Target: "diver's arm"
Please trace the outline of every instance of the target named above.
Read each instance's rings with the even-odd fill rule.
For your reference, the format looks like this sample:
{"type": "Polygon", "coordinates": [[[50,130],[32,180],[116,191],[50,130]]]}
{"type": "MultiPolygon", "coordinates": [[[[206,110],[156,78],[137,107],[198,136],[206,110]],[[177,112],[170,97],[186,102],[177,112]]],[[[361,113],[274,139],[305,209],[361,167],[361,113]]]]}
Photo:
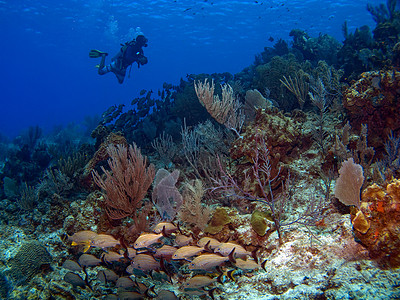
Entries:
{"type": "Polygon", "coordinates": [[[148,63],[148,60],[146,56],[142,55],[138,55],[136,59],[137,65],[138,63],[138,67],[139,69],[140,65],[144,65],[148,63]]]}

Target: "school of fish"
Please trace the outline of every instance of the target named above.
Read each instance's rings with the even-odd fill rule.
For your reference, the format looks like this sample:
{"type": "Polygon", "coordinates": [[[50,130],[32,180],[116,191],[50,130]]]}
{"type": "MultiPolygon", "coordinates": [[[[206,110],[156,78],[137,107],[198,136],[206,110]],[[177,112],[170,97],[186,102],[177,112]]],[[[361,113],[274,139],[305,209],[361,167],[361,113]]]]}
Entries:
{"type": "Polygon", "coordinates": [[[147,275],[159,274],[158,278],[179,286],[179,294],[190,295],[207,295],[212,298],[217,285],[229,281],[235,281],[235,276],[263,268],[265,263],[259,263],[255,250],[250,252],[242,246],[232,241],[221,242],[211,237],[203,237],[196,241],[193,236],[182,234],[180,228],[172,223],[162,222],[153,227],[153,232],[141,234],[132,245],[127,245],[108,234],[98,234],[92,231],[80,231],[68,237],[68,241],[82,253],[77,261],[69,260],[64,261],[63,268],[70,270],[65,276],[64,280],[75,286],[92,288],[86,271],[87,267],[104,266],[98,273],[96,279],[103,283],[112,283],[118,290],[118,296],[113,294],[107,295],[106,299],[142,299],[146,297],[158,299],[179,299],[173,291],[160,289],[156,291],[155,286],[149,286],[139,280],[147,275]],[[124,274],[117,275],[112,268],[116,266],[125,266],[124,274]],[[92,248],[99,248],[103,250],[100,256],[87,253],[92,248]]]}

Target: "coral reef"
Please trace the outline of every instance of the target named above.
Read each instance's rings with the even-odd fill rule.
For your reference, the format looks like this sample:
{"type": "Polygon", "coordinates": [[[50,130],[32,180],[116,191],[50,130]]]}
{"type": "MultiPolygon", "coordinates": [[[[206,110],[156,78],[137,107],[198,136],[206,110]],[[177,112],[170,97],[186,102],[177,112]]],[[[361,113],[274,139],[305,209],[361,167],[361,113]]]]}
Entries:
{"type": "Polygon", "coordinates": [[[263,140],[269,151],[269,158],[271,166],[271,178],[275,178],[279,173],[281,180],[286,173],[284,165],[290,162],[309,147],[311,143],[311,137],[302,131],[302,124],[305,118],[301,113],[295,114],[291,117],[284,114],[275,108],[270,109],[258,109],[255,120],[247,126],[241,138],[236,140],[232,145],[231,150],[231,158],[237,160],[241,160],[241,164],[237,165],[237,170],[235,173],[238,178],[242,178],[245,170],[250,168],[255,156],[255,151],[258,141],[263,140]]]}
{"type": "MultiPolygon", "coordinates": [[[[118,135],[112,132],[105,136],[101,135],[99,139],[102,142],[100,142],[97,150],[94,155],[86,165],[85,168],[83,176],[85,178],[91,178],[91,174],[92,172],[99,163],[108,159],[109,157],[107,151],[107,147],[110,145],[124,145],[126,146],[128,144],[124,136],[118,135]]],[[[96,129],[97,133],[98,129],[96,129]]],[[[105,127],[100,127],[103,128],[105,127]]]]}
{"type": "Polygon", "coordinates": [[[368,125],[368,132],[369,144],[375,148],[383,148],[382,135],[389,135],[391,130],[395,132],[400,131],[400,120],[395,116],[400,109],[400,72],[393,69],[391,70],[372,71],[362,73],[360,79],[352,84],[343,94],[343,104],[347,111],[350,122],[355,129],[359,130],[362,124],[368,125]]]}
{"type": "Polygon", "coordinates": [[[268,62],[264,64],[256,66],[254,71],[255,73],[253,77],[253,86],[260,91],[264,91],[266,88],[271,89],[270,97],[276,101],[281,109],[288,111],[292,110],[298,106],[297,101],[294,95],[282,85],[280,80],[285,76],[288,77],[292,74],[296,73],[301,67],[299,62],[294,55],[290,54],[287,57],[275,56],[268,62]]]}
{"type": "Polygon", "coordinates": [[[340,43],[325,33],[313,38],[299,28],[291,32],[292,44],[280,39],[271,47],[265,47],[252,64],[239,73],[189,74],[176,85],[165,83],[158,92],[142,90],[129,106],[122,104],[110,106],[100,118],[94,117],[84,136],[78,134],[74,124],[46,136],[39,127],[31,127],[13,142],[0,138],[0,298],[19,299],[196,299],[369,299],[399,299],[400,265],[400,120],[400,54],[398,1],[388,0],[387,6],[367,7],[377,24],[373,30],[365,26],[348,33],[347,23],[343,24],[344,42],[340,43]],[[344,161],[343,167],[338,172],[338,164],[344,161]],[[245,129],[240,126],[245,116],[245,129]],[[332,180],[341,175],[334,185],[332,180]]]}

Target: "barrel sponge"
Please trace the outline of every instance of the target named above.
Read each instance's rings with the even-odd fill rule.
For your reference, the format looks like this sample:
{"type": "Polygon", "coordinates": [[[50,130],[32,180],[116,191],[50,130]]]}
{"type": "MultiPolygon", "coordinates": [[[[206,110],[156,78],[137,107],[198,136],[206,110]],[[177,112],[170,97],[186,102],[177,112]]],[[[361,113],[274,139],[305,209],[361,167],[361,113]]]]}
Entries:
{"type": "Polygon", "coordinates": [[[52,260],[51,256],[44,246],[38,241],[30,241],[22,245],[15,256],[9,260],[7,264],[10,268],[5,274],[13,281],[15,285],[20,285],[25,283],[29,281],[37,274],[42,272],[47,267],[51,264],[52,260]]]}

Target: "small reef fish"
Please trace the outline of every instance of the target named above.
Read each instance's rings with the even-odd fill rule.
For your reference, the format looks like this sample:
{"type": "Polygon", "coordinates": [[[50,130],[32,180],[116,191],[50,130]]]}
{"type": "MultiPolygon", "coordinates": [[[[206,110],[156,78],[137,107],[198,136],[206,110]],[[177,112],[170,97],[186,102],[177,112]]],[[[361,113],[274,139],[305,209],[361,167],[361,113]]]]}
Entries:
{"type": "Polygon", "coordinates": [[[79,257],[78,262],[82,267],[93,266],[99,265],[101,262],[102,261],[93,255],[89,254],[83,254],[79,257]]]}
{"type": "Polygon", "coordinates": [[[252,254],[253,253],[249,252],[240,245],[234,243],[228,242],[226,243],[221,243],[216,247],[214,251],[217,253],[219,253],[224,256],[228,256],[232,251],[234,249],[235,249],[234,253],[234,257],[246,258],[247,256],[251,256],[252,254]]]}
{"type": "Polygon", "coordinates": [[[177,231],[178,229],[178,227],[173,224],[169,222],[160,222],[154,227],[153,232],[157,234],[164,232],[164,234],[166,234],[168,235],[177,231]]]}
{"type": "Polygon", "coordinates": [[[79,287],[77,286],[84,288],[86,287],[86,282],[80,277],[81,276],[72,272],[67,272],[64,277],[64,281],[69,283],[75,287],[79,287]]]}
{"type": "Polygon", "coordinates": [[[81,266],[75,261],[68,259],[63,263],[62,267],[71,271],[78,271],[78,272],[83,270],[81,266]]]}
{"type": "Polygon", "coordinates": [[[184,289],[199,289],[210,285],[217,281],[217,278],[212,278],[208,276],[204,275],[197,275],[185,281],[182,286],[183,286],[184,289]]]}
{"type": "Polygon", "coordinates": [[[144,295],[141,294],[136,292],[130,291],[121,291],[119,292],[118,293],[118,299],[121,300],[131,300],[140,299],[144,299],[144,295]]]}
{"type": "Polygon", "coordinates": [[[93,247],[95,247],[103,249],[103,250],[111,247],[115,247],[116,245],[120,245],[120,242],[113,237],[113,236],[105,234],[99,234],[92,240],[91,245],[93,247]]]}
{"type": "Polygon", "coordinates": [[[222,266],[225,262],[230,260],[230,258],[216,254],[203,254],[194,258],[192,262],[187,267],[191,270],[210,270],[218,266],[222,266]]]}
{"type": "Polygon", "coordinates": [[[137,287],[139,292],[141,293],[145,293],[149,288],[143,283],[142,282],[138,282],[136,278],[135,277],[135,281],[136,287],[137,287]]]}
{"type": "Polygon", "coordinates": [[[180,234],[178,234],[175,239],[175,242],[178,247],[181,247],[189,245],[193,240],[193,237],[180,234]]]}
{"type": "MultiPolygon", "coordinates": [[[[134,269],[137,269],[146,272],[153,270],[160,270],[160,263],[154,259],[154,257],[150,255],[146,254],[137,254],[133,259],[130,266],[134,269]]],[[[128,269],[129,267],[128,265],[127,272],[129,273],[128,269]]]]}
{"type": "Polygon", "coordinates": [[[100,259],[106,263],[110,264],[110,263],[119,261],[121,259],[125,256],[124,255],[116,252],[114,251],[109,251],[106,253],[102,253],[100,259]]]}
{"type": "Polygon", "coordinates": [[[209,237],[202,237],[197,243],[198,246],[201,247],[207,247],[212,250],[213,250],[218,247],[217,246],[221,244],[221,242],[213,238],[209,237]]]}
{"type": "Polygon", "coordinates": [[[107,269],[103,269],[105,270],[100,270],[97,274],[97,279],[106,284],[109,282],[116,282],[119,278],[119,277],[113,270],[107,269]]]}
{"type": "Polygon", "coordinates": [[[159,243],[162,236],[164,235],[162,233],[158,234],[148,233],[143,233],[145,234],[141,234],[137,239],[134,244],[134,247],[135,249],[146,248],[156,243],[159,243]]]}
{"type": "Polygon", "coordinates": [[[92,231],[86,230],[82,231],[80,231],[75,233],[71,236],[68,237],[68,240],[72,242],[79,243],[84,242],[90,240],[90,241],[94,239],[98,234],[92,231]]]}
{"type": "Polygon", "coordinates": [[[167,290],[161,290],[157,292],[157,294],[156,298],[153,299],[157,300],[177,300],[179,299],[175,294],[174,292],[167,290]]]}
{"type": "Polygon", "coordinates": [[[75,232],[72,236],[68,236],[68,240],[71,241],[71,246],[83,246],[83,252],[85,253],[90,249],[92,241],[98,236],[98,234],[92,231],[86,230],[84,231],[80,231],[76,233],[75,232]]]}
{"type": "Polygon", "coordinates": [[[125,289],[130,288],[136,286],[135,282],[129,277],[124,276],[117,279],[115,286],[118,288],[123,288],[125,289]]]}
{"type": "MultiPolygon", "coordinates": [[[[185,289],[184,291],[185,295],[190,296],[197,296],[201,298],[202,298],[208,294],[210,292],[204,291],[206,290],[194,289],[185,289]]],[[[211,298],[214,299],[216,298],[211,298]]]]}
{"type": "Polygon", "coordinates": [[[224,277],[225,277],[232,281],[235,281],[234,275],[236,271],[236,269],[228,270],[224,272],[220,267],[217,267],[217,271],[221,274],[218,277],[218,282],[220,282],[222,284],[224,281],[224,277]]]}
{"type": "Polygon", "coordinates": [[[135,255],[136,257],[136,250],[134,248],[128,247],[126,248],[127,252],[127,258],[132,259],[135,255]]]}
{"type": "Polygon", "coordinates": [[[237,258],[235,263],[234,264],[237,268],[248,271],[251,271],[257,269],[261,267],[262,266],[252,259],[242,260],[244,259],[238,258],[237,258]]]}
{"type": "Polygon", "coordinates": [[[153,256],[156,258],[163,258],[167,261],[170,261],[175,252],[179,249],[178,248],[168,245],[163,245],[162,247],[158,248],[153,256]]]}
{"type": "Polygon", "coordinates": [[[197,255],[203,251],[204,251],[204,248],[196,246],[184,246],[175,251],[172,257],[173,260],[186,259],[197,255]]]}

